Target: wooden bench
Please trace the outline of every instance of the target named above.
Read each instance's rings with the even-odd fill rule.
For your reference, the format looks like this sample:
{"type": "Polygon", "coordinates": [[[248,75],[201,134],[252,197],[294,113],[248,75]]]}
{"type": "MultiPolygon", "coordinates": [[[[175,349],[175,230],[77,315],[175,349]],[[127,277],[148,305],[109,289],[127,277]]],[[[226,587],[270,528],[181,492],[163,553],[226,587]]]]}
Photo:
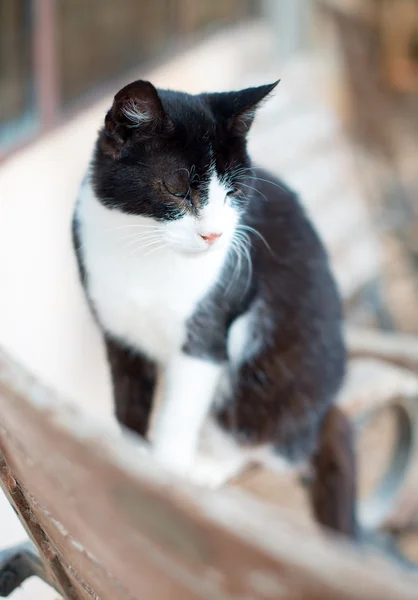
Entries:
{"type": "MultiPolygon", "coordinates": [[[[58,389],[68,387],[75,377],[53,380],[44,363],[21,359],[28,346],[23,333],[18,365],[5,351],[0,354],[0,441],[2,486],[40,553],[45,571],[30,546],[3,557],[7,573],[20,579],[13,558],[22,557],[25,570],[41,573],[68,599],[94,598],[101,600],[186,600],[190,599],[241,600],[414,599],[417,595],[417,580],[381,559],[320,534],[311,522],[300,483],[259,472],[217,493],[198,489],[168,476],[152,463],[137,440],[92,423],[84,414],[67,404],[60,393],[49,391],[40,381],[52,380],[58,389]],[[37,378],[30,376],[20,363],[36,364],[37,378]]],[[[282,69],[284,93],[266,106],[255,128],[251,144],[256,160],[281,174],[303,194],[307,208],[325,239],[347,304],[364,287],[378,280],[380,264],[379,250],[351,164],[350,152],[335,117],[316,93],[318,70],[305,60],[282,69]]],[[[392,439],[394,467],[382,466],[383,479],[371,482],[367,472],[381,462],[379,430],[371,425],[372,441],[359,451],[361,469],[365,463],[365,500],[359,515],[373,534],[384,526],[409,524],[416,518],[415,489],[415,438],[404,434],[413,430],[417,389],[415,340],[398,348],[396,339],[376,342],[375,338],[351,330],[349,338],[354,357],[340,402],[359,425],[389,410],[391,421],[399,426],[392,439]]],[[[207,42],[198,60],[210,56],[225,68],[196,71],[190,54],[155,75],[168,86],[211,88],[242,87],[277,75],[277,64],[260,61],[253,73],[233,79],[239,57],[245,54],[248,36],[244,30],[225,44],[207,42]]],[[[67,128],[65,139],[59,138],[60,152],[71,154],[72,144],[79,143],[88,124],[104,113],[104,104],[67,128]]],[[[21,172],[17,161],[3,181],[11,195],[16,186],[16,174],[21,172]]],[[[51,204],[46,212],[51,215],[62,180],[51,183],[51,204]]],[[[40,151],[51,157],[54,151],[53,140],[46,140],[40,151]]],[[[61,266],[43,278],[46,287],[56,273],[68,272],[61,266]]],[[[263,45],[266,31],[262,28],[250,34],[263,45]]],[[[50,216],[66,226],[70,208],[66,203],[64,217],[50,216]]],[[[62,352],[63,342],[50,336],[58,352],[62,352]]],[[[79,175],[76,162],[70,180],[79,175]]],[[[7,285],[8,271],[0,273],[7,285]]]]}
{"type": "Polygon", "coordinates": [[[296,520],[294,514],[267,505],[238,490],[226,489],[216,492],[195,488],[164,473],[150,459],[136,440],[124,435],[120,437],[92,423],[48,390],[2,352],[0,356],[0,410],[1,484],[40,551],[49,578],[66,599],[132,600],[146,598],[150,600],[234,599],[259,600],[297,599],[304,600],[412,600],[416,598],[418,580],[365,551],[360,552],[335,539],[320,536],[296,520]]]}

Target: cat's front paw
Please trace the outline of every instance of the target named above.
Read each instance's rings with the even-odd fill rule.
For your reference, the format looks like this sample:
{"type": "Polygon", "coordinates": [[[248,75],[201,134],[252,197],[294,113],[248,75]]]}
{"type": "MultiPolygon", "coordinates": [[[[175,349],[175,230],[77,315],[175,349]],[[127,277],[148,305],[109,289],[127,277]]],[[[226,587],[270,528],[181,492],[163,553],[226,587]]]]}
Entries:
{"type": "Polygon", "coordinates": [[[220,461],[207,456],[198,456],[195,460],[193,465],[188,474],[188,479],[197,485],[212,489],[217,489],[223,486],[233,477],[237,474],[236,469],[231,464],[220,461]]]}

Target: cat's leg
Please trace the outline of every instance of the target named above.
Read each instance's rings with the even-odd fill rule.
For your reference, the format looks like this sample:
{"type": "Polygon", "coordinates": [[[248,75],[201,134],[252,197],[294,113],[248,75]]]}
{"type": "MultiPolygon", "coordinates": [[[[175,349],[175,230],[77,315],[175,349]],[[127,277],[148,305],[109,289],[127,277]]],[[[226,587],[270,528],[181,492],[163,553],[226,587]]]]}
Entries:
{"type": "Polygon", "coordinates": [[[357,536],[356,511],[356,464],[351,424],[348,419],[338,407],[332,407],[323,422],[319,436],[317,449],[311,460],[313,474],[313,478],[309,491],[314,515],[320,524],[353,538],[357,536]]]}
{"type": "Polygon", "coordinates": [[[205,420],[209,413],[222,371],[222,364],[208,359],[202,359],[180,352],[168,363],[164,377],[164,383],[161,406],[156,417],[153,439],[153,452],[158,461],[177,474],[187,477],[191,476],[198,449],[200,434],[205,420]]]}
{"type": "Polygon", "coordinates": [[[118,420],[121,424],[146,438],[149,425],[156,382],[157,369],[155,363],[140,354],[121,345],[116,341],[106,336],[105,341],[112,381],[116,415],[118,420]]]}
{"type": "MultiPolygon", "coordinates": [[[[356,510],[356,491],[357,475],[351,428],[348,418],[336,407],[331,407],[322,422],[318,426],[313,419],[312,424],[298,428],[296,421],[289,430],[289,434],[285,436],[285,431],[279,428],[278,435],[270,437],[271,443],[264,446],[260,443],[262,439],[267,440],[267,436],[261,429],[252,431],[246,418],[246,429],[242,427],[240,412],[236,404],[232,403],[228,407],[228,422],[225,410],[219,414],[220,421],[223,427],[227,426],[235,437],[253,444],[253,459],[270,470],[280,473],[291,470],[299,471],[309,464],[313,475],[308,490],[315,519],[321,525],[352,538],[357,537],[356,510]]],[[[245,399],[251,404],[250,395],[245,399]]],[[[258,423],[255,418],[254,426],[258,423]]],[[[256,403],[256,398],[251,399],[256,403]]]]}
{"type": "Polygon", "coordinates": [[[245,448],[241,446],[227,433],[220,428],[214,419],[210,416],[206,421],[203,428],[198,451],[196,454],[189,476],[197,484],[214,489],[220,488],[231,480],[236,478],[242,473],[252,460],[252,453],[245,448]]]}
{"type": "Polygon", "coordinates": [[[352,429],[349,420],[338,407],[332,406],[328,412],[322,423],[316,436],[316,448],[310,457],[305,461],[290,462],[283,459],[274,447],[271,448],[272,452],[267,452],[261,462],[269,469],[276,472],[283,472],[283,468],[298,470],[300,474],[308,472],[307,483],[307,493],[310,499],[314,518],[322,526],[347,536],[353,539],[357,537],[356,505],[357,497],[357,480],[356,465],[352,429]]]}
{"type": "Polygon", "coordinates": [[[197,453],[192,465],[187,475],[188,479],[200,486],[211,489],[218,489],[224,486],[230,481],[240,475],[248,463],[244,456],[226,457],[222,459],[205,454],[197,453]]]}
{"type": "MultiPolygon", "coordinates": [[[[326,337],[327,345],[321,345],[303,337],[300,328],[294,328],[291,321],[287,324],[289,331],[276,334],[267,317],[254,308],[231,325],[228,347],[228,351],[233,367],[232,381],[233,389],[227,401],[220,405],[216,415],[219,425],[244,446],[256,448],[264,446],[271,449],[271,454],[297,468],[311,458],[315,476],[312,491],[314,511],[319,522],[344,534],[354,535],[355,487],[356,475],[348,425],[341,414],[330,408],[344,372],[344,353],[336,338],[332,344],[326,337]]],[[[332,340],[333,330],[324,332],[332,340]]]]}

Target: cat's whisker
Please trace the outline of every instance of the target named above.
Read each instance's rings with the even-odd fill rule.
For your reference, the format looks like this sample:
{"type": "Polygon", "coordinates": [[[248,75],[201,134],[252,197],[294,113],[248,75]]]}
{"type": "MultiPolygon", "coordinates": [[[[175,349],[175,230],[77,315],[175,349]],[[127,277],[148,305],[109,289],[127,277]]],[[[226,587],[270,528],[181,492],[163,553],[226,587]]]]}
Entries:
{"type": "Polygon", "coordinates": [[[244,239],[240,238],[242,246],[243,251],[248,263],[248,270],[247,281],[245,289],[245,293],[247,293],[250,285],[251,285],[252,276],[253,270],[252,262],[249,247],[251,244],[249,237],[244,234],[245,238],[244,239]]]}
{"type": "Polygon", "coordinates": [[[178,168],[173,171],[174,173],[180,171],[186,171],[186,172],[188,176],[189,181],[190,181],[191,175],[189,169],[188,169],[184,167],[179,167],[181,168],[178,168]]]}
{"type": "Polygon", "coordinates": [[[189,195],[190,194],[191,196],[191,189],[190,184],[186,195],[185,198],[186,202],[188,200],[190,200],[189,195]]]}
{"type": "MultiPolygon", "coordinates": [[[[241,198],[243,202],[244,201],[247,199],[247,196],[244,191],[240,190],[238,190],[237,193],[239,197],[238,200],[241,201],[241,198]]],[[[235,201],[237,200],[235,197],[235,201]]]]}
{"type": "Polygon", "coordinates": [[[111,229],[106,229],[102,230],[101,235],[112,235],[112,234],[116,236],[119,232],[123,233],[128,229],[127,233],[131,233],[131,231],[133,235],[138,235],[152,233],[157,233],[162,231],[162,228],[157,225],[145,225],[138,223],[133,223],[129,225],[120,225],[111,229]]]}
{"type": "Polygon", "coordinates": [[[240,272],[241,266],[241,257],[234,245],[232,245],[232,249],[238,261],[232,277],[227,286],[224,293],[224,297],[228,295],[236,280],[237,276],[237,271],[240,272]]]}
{"type": "MultiPolygon", "coordinates": [[[[239,248],[235,243],[233,246],[235,253],[237,257],[238,265],[237,263],[237,268],[234,272],[233,278],[232,278],[231,282],[230,287],[233,287],[241,272],[242,268],[242,253],[239,248]]],[[[230,289],[229,287],[228,290],[230,289]]]]}
{"type": "Polygon", "coordinates": [[[233,286],[241,270],[242,259],[240,253],[236,247],[235,242],[234,244],[234,239],[232,239],[231,248],[236,256],[237,258],[237,266],[234,270],[233,275],[225,291],[225,296],[228,295],[229,291],[233,286]]]}
{"type": "Polygon", "coordinates": [[[138,235],[134,237],[136,238],[132,240],[123,246],[126,249],[132,246],[138,242],[158,241],[162,239],[160,238],[162,237],[151,234],[147,236],[138,235]]]}
{"type": "Polygon", "coordinates": [[[235,234],[235,240],[245,245],[249,243],[249,241],[247,237],[241,232],[237,231],[235,234]]]}
{"type": "Polygon", "coordinates": [[[160,231],[147,230],[143,232],[141,231],[137,231],[133,233],[131,233],[119,239],[119,241],[123,241],[131,239],[135,237],[135,238],[139,239],[143,239],[146,237],[152,236],[156,236],[160,234],[160,231]]]}
{"type": "Polygon", "coordinates": [[[280,189],[281,190],[287,193],[287,191],[284,187],[277,183],[263,178],[255,177],[250,177],[250,176],[247,178],[252,179],[253,179],[257,181],[261,181],[269,184],[280,189]]]}
{"type": "MultiPolygon", "coordinates": [[[[254,187],[244,183],[241,181],[240,180],[239,184],[259,194],[267,201],[268,201],[267,198],[261,191],[254,187]]],[[[238,177],[237,179],[239,179],[238,177]]]]}
{"type": "Polygon", "coordinates": [[[146,254],[145,254],[143,258],[145,258],[151,254],[156,251],[161,250],[167,247],[169,245],[167,244],[163,244],[163,245],[156,248],[152,250],[146,254]]]}
{"type": "Polygon", "coordinates": [[[243,167],[237,170],[237,171],[240,170],[243,172],[253,172],[257,170],[264,170],[263,167],[258,167],[251,165],[253,166],[247,167],[243,167]]]}
{"type": "Polygon", "coordinates": [[[232,169],[228,169],[227,172],[228,176],[232,178],[233,179],[239,176],[241,176],[249,172],[250,172],[254,173],[252,169],[247,167],[240,167],[242,168],[232,169]]]}
{"type": "Polygon", "coordinates": [[[249,168],[243,167],[230,172],[232,176],[235,176],[242,175],[249,172],[249,171],[253,172],[252,168],[249,168]]]}
{"type": "Polygon", "coordinates": [[[140,252],[145,249],[152,245],[153,245],[159,242],[161,240],[150,240],[145,243],[135,246],[129,254],[127,255],[128,257],[140,252]]]}
{"type": "Polygon", "coordinates": [[[228,292],[231,286],[235,283],[236,278],[239,274],[241,270],[241,259],[244,258],[247,260],[248,268],[247,280],[246,283],[244,293],[248,293],[247,292],[251,283],[253,267],[250,252],[248,247],[250,244],[250,240],[247,234],[241,231],[236,230],[232,242],[232,246],[236,251],[237,255],[239,258],[238,266],[238,270],[234,272],[234,274],[230,284],[228,287],[228,292]]]}
{"type": "Polygon", "coordinates": [[[154,240],[135,248],[134,250],[127,255],[127,259],[128,258],[136,254],[152,245],[159,243],[162,240],[154,240]]]}
{"type": "Polygon", "coordinates": [[[196,174],[196,168],[195,164],[193,164],[190,170],[190,179],[189,183],[192,184],[194,181],[196,174]]]}
{"type": "MultiPolygon", "coordinates": [[[[257,181],[261,181],[269,184],[276,187],[285,192],[287,192],[287,190],[282,186],[276,182],[263,178],[258,177],[255,173],[254,176],[246,175],[247,178],[250,179],[257,181]]],[[[263,169],[260,167],[253,167],[247,170],[251,171],[258,169],[263,169]]]]}
{"type": "Polygon", "coordinates": [[[237,276],[238,278],[242,270],[243,263],[243,259],[247,259],[246,258],[244,251],[243,243],[237,238],[235,240],[235,246],[237,250],[239,257],[239,272],[237,272],[237,276]]]}
{"type": "Polygon", "coordinates": [[[263,242],[272,255],[276,258],[276,256],[271,247],[268,243],[263,235],[258,231],[252,227],[248,226],[249,225],[238,224],[237,227],[238,230],[245,230],[249,232],[253,233],[259,237],[263,242]]]}

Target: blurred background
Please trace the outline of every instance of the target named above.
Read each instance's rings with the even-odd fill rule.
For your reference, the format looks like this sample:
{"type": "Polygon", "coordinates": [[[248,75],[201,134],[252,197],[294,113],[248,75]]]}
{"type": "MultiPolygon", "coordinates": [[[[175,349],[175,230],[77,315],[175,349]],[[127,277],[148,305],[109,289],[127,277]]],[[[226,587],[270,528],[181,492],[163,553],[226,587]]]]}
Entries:
{"type": "MultiPolygon", "coordinates": [[[[147,77],[158,86],[193,92],[234,89],[282,79],[275,96],[261,110],[251,133],[250,149],[255,161],[281,176],[299,192],[327,246],[343,296],[348,323],[357,327],[390,332],[395,336],[407,334],[418,359],[418,309],[418,0],[0,0],[0,344],[32,370],[40,379],[98,418],[110,420],[112,412],[108,377],[102,345],[81,295],[70,239],[70,221],[78,187],[89,160],[95,136],[114,95],[126,82],[147,77]]],[[[385,416],[362,451],[386,445],[396,436],[394,427],[385,416]]],[[[388,457],[381,454],[362,474],[367,490],[388,457]]],[[[22,538],[20,529],[10,519],[3,543],[22,538]]],[[[3,536],[3,512],[9,509],[0,507],[0,530],[3,536]]],[[[28,592],[27,599],[41,592],[28,592]]]]}
{"type": "MultiPolygon", "coordinates": [[[[298,144],[312,140],[310,165],[325,153],[320,143],[333,119],[338,121],[338,132],[327,132],[336,142],[340,134],[352,160],[350,176],[355,178],[374,233],[380,238],[381,263],[375,277],[371,277],[372,265],[376,258],[357,251],[358,270],[371,271],[356,281],[356,294],[347,296],[347,316],[388,328],[418,333],[418,312],[413,304],[417,293],[418,229],[416,201],[416,174],[418,111],[418,9],[416,0],[228,0],[118,0],[0,0],[0,168],[7,169],[7,160],[51,131],[57,131],[103,97],[109,96],[133,77],[151,74],[178,54],[179,60],[160,81],[192,91],[255,84],[281,75],[282,84],[268,118],[277,151],[268,166],[285,175],[291,152],[298,156],[298,144]],[[316,120],[312,113],[322,102],[323,113],[316,120]],[[281,141],[284,134],[289,136],[291,147],[281,141]]],[[[330,194],[342,209],[346,186],[337,187],[346,166],[329,164],[328,180],[336,182],[330,194]]],[[[256,157],[265,163],[267,152],[261,150],[256,157]]]]}

